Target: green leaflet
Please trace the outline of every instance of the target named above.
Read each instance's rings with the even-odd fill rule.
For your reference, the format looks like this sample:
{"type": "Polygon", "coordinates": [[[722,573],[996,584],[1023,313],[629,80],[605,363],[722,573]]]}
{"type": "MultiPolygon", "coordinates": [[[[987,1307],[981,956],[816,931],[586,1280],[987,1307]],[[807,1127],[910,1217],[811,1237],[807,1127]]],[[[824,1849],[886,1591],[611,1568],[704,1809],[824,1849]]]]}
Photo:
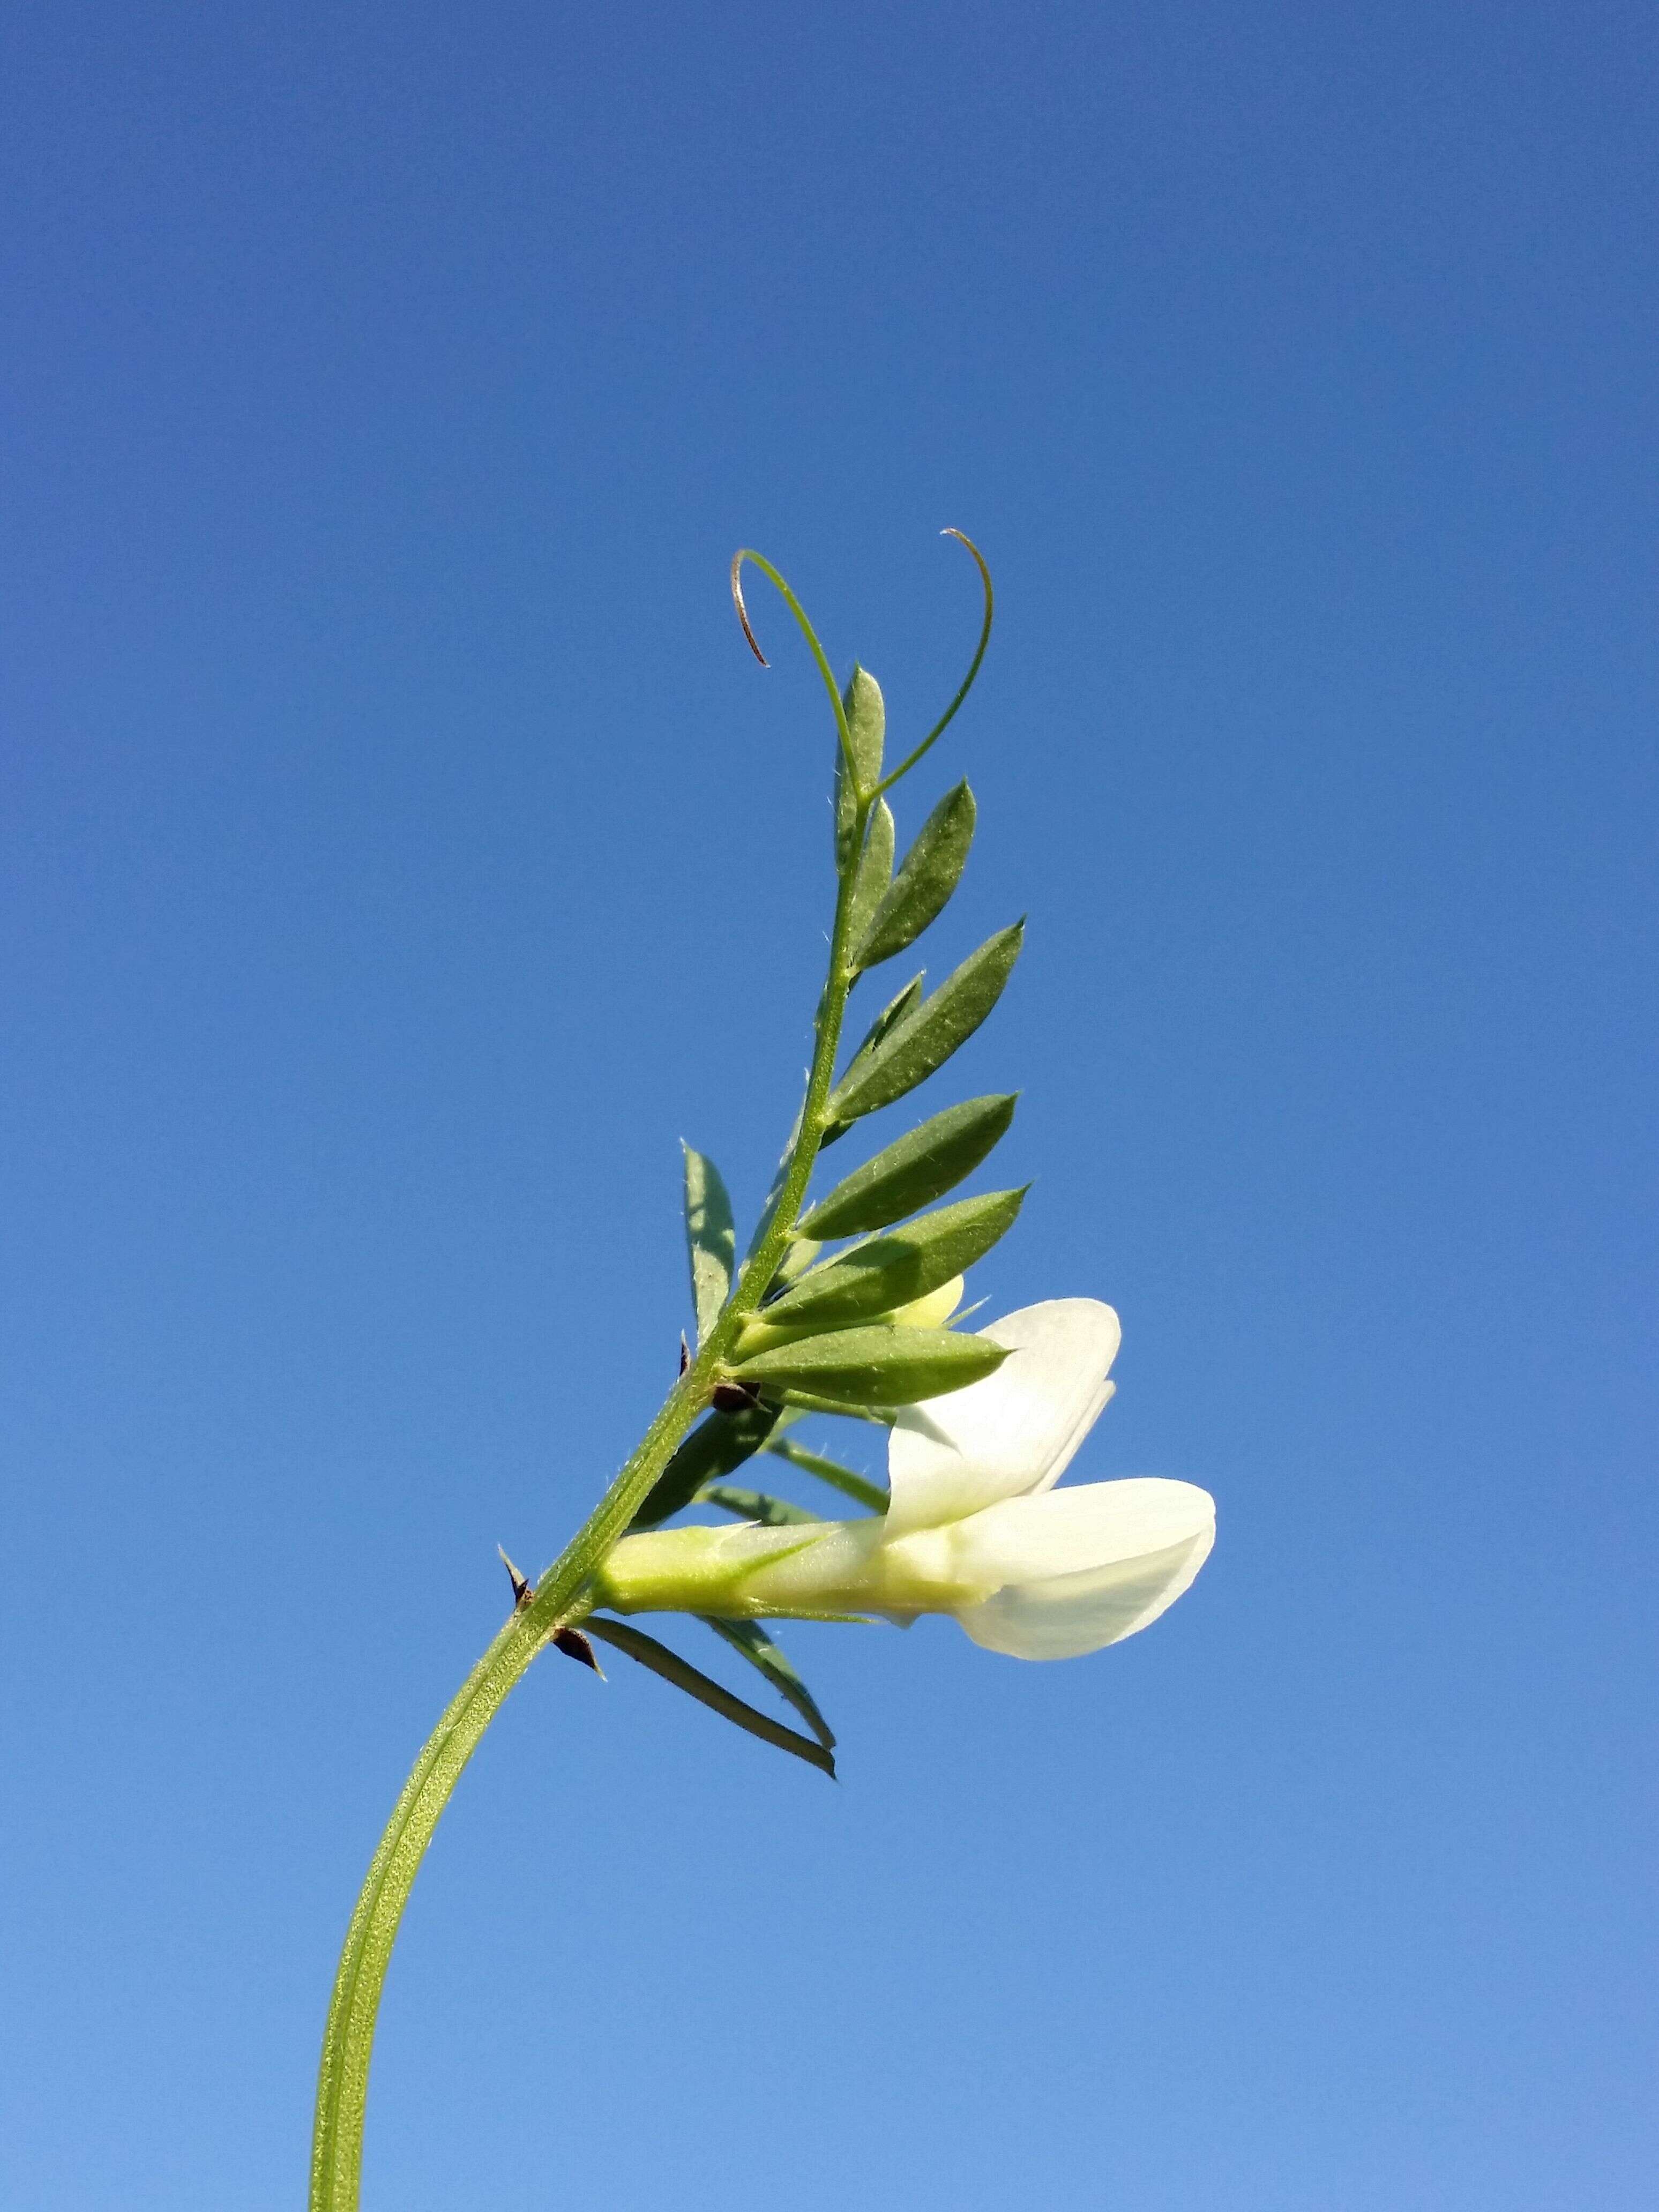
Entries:
{"type": "Polygon", "coordinates": [[[729,1295],[736,1259],[735,1229],[731,1200],[718,1170],[708,1158],[684,1144],[684,1217],[698,1342],[704,1340],[729,1295]]]}
{"type": "Polygon", "coordinates": [[[821,1522],[823,1517],[790,1501],[762,1492],[735,1486],[716,1483],[707,1485],[696,1493],[696,1502],[709,1504],[743,1520],[754,1521],[768,1527],[821,1522]]]}
{"type": "Polygon", "coordinates": [[[873,1401],[868,1404],[857,1404],[801,1389],[789,1389],[784,1393],[785,1419],[795,1419],[809,1413],[855,1419],[891,1429],[902,1408],[873,1401]]]}
{"type": "Polygon", "coordinates": [[[706,1620],[706,1625],[753,1665],[807,1723],[826,1752],[833,1751],[836,1740],[795,1668],[775,1641],[756,1623],[698,1616],[706,1620]]]}
{"type": "Polygon", "coordinates": [[[971,954],[934,993],[904,1013],[867,1054],[860,1055],[832,1093],[829,1109],[837,1122],[845,1123],[891,1103],[933,1073],[985,1020],[1001,993],[1022,945],[1024,921],[999,933],[971,954]]]}
{"type": "Polygon", "coordinates": [[[948,1330],[873,1325],[843,1329],[762,1352],[734,1366],[737,1379],[771,1394],[791,1389],[855,1406],[903,1406],[958,1389],[995,1370],[1007,1355],[1004,1349],[977,1335],[959,1335],[948,1330]]]}
{"type": "Polygon", "coordinates": [[[810,1474],[872,1512],[881,1514],[889,1509],[888,1490],[835,1461],[787,1439],[777,1439],[763,1449],[800,1471],[810,1474]]]}
{"type": "Polygon", "coordinates": [[[780,1158],[744,1255],[745,1262],[764,1241],[773,1224],[777,1206],[781,1200],[791,1159],[799,1134],[801,1109],[798,1109],[787,1142],[780,1158]]]}
{"type": "Polygon", "coordinates": [[[849,941],[857,945],[887,896],[892,875],[896,836],[895,820],[885,799],[878,801],[872,812],[849,909],[848,926],[849,941]]]}
{"type": "MultiPolygon", "coordinates": [[[[856,665],[842,698],[853,756],[861,788],[869,794],[880,781],[884,735],[884,704],[880,689],[873,677],[856,665]]],[[[851,857],[851,843],[856,817],[856,801],[847,776],[845,756],[837,744],[836,780],[836,854],[838,870],[844,870],[851,857]]]]}
{"type": "Polygon", "coordinates": [[[586,1634],[614,1647],[753,1736],[796,1756],[835,1778],[833,1754],[822,1745],[763,1714],[732,1694],[653,1638],[623,1622],[590,1613],[581,1623],[586,1634]]]}
{"type": "Polygon", "coordinates": [[[860,1244],[837,1258],[811,1269],[764,1310],[764,1323],[782,1328],[840,1328],[872,1318],[921,1298],[963,1273],[989,1250],[1016,1219],[1025,1193],[1024,1189],[986,1194],[926,1214],[893,1233],[860,1244]]]}
{"type": "Polygon", "coordinates": [[[854,964],[861,970],[879,963],[904,950],[936,919],[955,890],[966,862],[975,828],[976,805],[965,781],[945,795],[925,823],[860,938],[854,937],[854,964]]]}
{"type": "Polygon", "coordinates": [[[678,1446],[635,1516],[631,1528],[653,1528],[684,1507],[705,1484],[727,1475],[762,1449],[780,1418],[776,1407],[762,1406],[729,1413],[713,1411],[678,1446]]]}
{"type": "Polygon", "coordinates": [[[800,1236],[823,1241],[883,1228],[933,1201],[964,1178],[982,1162],[1010,1126],[1018,1101],[1015,1095],[981,1097],[945,1110],[890,1146],[838,1184],[799,1224],[800,1236]]]}
{"type": "Polygon", "coordinates": [[[856,1068],[872,1054],[894,1027],[910,1012],[921,997],[925,976],[924,969],[913,977],[875,1018],[849,1062],[842,1079],[844,1085],[856,1068]]]}
{"type": "MultiPolygon", "coordinates": [[[[845,1087],[867,1062],[890,1031],[912,1011],[921,999],[925,974],[925,969],[911,979],[873,1021],[842,1076],[842,1087],[845,1087]]],[[[845,1121],[831,1121],[824,1129],[820,1143],[820,1151],[837,1140],[851,1123],[845,1121]]]]}
{"type": "Polygon", "coordinates": [[[822,1241],[800,1237],[796,1239],[787,1248],[769,1290],[769,1297],[780,1294],[815,1261],[822,1249],[822,1241]]]}

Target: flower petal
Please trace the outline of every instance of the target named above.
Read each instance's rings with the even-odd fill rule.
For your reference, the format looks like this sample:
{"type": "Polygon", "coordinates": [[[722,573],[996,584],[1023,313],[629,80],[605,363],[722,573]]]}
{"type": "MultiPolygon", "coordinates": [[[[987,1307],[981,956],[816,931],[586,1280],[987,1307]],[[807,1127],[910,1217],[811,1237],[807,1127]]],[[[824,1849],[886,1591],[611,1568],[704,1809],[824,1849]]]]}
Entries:
{"type": "Polygon", "coordinates": [[[1041,1495],[1006,1500],[957,1523],[950,1532],[951,1562],[963,1580],[991,1589],[1117,1565],[1189,1540],[1214,1522],[1214,1500],[1197,1485],[1161,1478],[1134,1478],[1069,1486],[1041,1495]]]}
{"type": "Polygon", "coordinates": [[[1030,1660],[1074,1656],[1117,1641],[1150,1624],[1189,1587],[1210,1553],[1214,1537],[1214,1501],[1196,1485],[1138,1478],[1008,1501],[961,1525],[952,1547],[966,1579],[1007,1578],[994,1596],[959,1608],[956,1616],[971,1638],[988,1649],[1030,1660]]]}
{"type": "Polygon", "coordinates": [[[1110,1307],[1093,1299],[1061,1299],[1042,1303],[1012,1313],[981,1333],[991,1341],[1012,1348],[1012,1355],[991,1376],[951,1395],[903,1410],[893,1429],[890,1448],[890,1531],[894,1536],[950,1522],[1005,1499],[1048,1488],[1062,1473],[1114,1390],[1107,1376],[1120,1341],[1118,1317],[1110,1307]]]}
{"type": "Polygon", "coordinates": [[[965,1277],[958,1274],[934,1291],[884,1316],[889,1326],[938,1327],[946,1325],[962,1300],[965,1286],[965,1277]]]}

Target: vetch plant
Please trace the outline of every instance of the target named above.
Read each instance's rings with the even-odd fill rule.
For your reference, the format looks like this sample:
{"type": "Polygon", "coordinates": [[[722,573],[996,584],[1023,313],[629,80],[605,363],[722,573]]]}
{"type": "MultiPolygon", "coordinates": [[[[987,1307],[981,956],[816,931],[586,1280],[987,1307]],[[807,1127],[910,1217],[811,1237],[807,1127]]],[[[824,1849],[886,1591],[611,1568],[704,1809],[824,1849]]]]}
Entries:
{"type": "Polygon", "coordinates": [[[1046,1300],[974,1332],[957,1325],[966,1276],[1015,1223],[1025,1193],[1019,1188],[941,1201],[981,1165],[1012,1122],[1013,1097],[980,1097],[938,1112],[808,1202],[819,1155],[865,1117],[896,1103],[934,1074],[990,1014],[1018,957],[1023,924],[997,933],[928,993],[918,974],[884,1006],[843,1064],[841,1037],[850,995],[862,975],[912,946],[948,904],[969,856],[976,810],[965,781],[940,799],[896,865],[896,826],[886,797],[927,755],[969,695],[989,643],[994,604],[989,570],[972,542],[952,531],[976,562],[985,600],[979,641],[966,677],[936,726],[892,769],[884,769],[884,708],[876,680],[857,667],[843,691],[796,597],[774,566],[750,550],[733,561],[732,589],[745,635],[763,665],[741,591],[744,563],[757,567],[781,594],[812,653],[835,716],[835,912],[805,1095],[759,1219],[740,1260],[732,1205],[714,1164],[688,1147],[684,1186],[696,1348],[683,1338],[679,1376],[639,1446],[553,1565],[533,1583],[508,1561],[514,1607],[422,1750],[378,1849],[349,1928],[325,2027],[313,2142],[311,2212],[356,2212],[372,2037],[391,1948],[422,1855],[460,1772],[511,1688],[550,1646],[595,1668],[594,1640],[617,1649],[752,1735],[833,1775],[835,1740],[811,1693],[764,1623],[789,1619],[909,1622],[923,1613],[949,1613],[981,1646],[1028,1660],[1072,1657],[1145,1627],[1189,1586],[1212,1547],[1214,1505],[1194,1485],[1149,1478],[1055,1487],[1109,1397],[1120,1330],[1111,1308],[1089,1297],[1046,1300]],[[683,1613],[714,1632],[788,1705],[805,1729],[769,1717],[634,1624],[634,1615],[683,1613]],[[799,1440],[808,1416],[842,1417],[888,1432],[885,1486],[799,1440]],[[828,1519],[790,1498],[730,1479],[759,1458],[824,1485],[860,1510],[853,1518],[828,1519]],[[696,1506],[730,1515],[736,1525],[667,1524],[696,1506]]]}

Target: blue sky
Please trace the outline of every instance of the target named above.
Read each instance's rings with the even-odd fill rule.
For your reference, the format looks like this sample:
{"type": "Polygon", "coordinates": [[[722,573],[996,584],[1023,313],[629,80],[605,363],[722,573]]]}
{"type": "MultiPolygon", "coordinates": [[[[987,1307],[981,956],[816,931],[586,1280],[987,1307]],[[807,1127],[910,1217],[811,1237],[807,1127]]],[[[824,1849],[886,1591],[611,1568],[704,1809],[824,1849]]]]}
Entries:
{"type": "Polygon", "coordinates": [[[965,773],[981,807],[964,889],[929,947],[937,970],[1019,912],[1029,949],[996,1018],[939,1090],[1024,1092],[1000,1155],[1034,1188],[975,1286],[1000,1310],[1061,1292],[1109,1298],[1123,1320],[1118,1393],[1075,1472],[1195,1480],[1219,1501],[1220,1537],[1194,1592],[1146,1637],[1082,1662],[1022,1666],[958,1634],[816,1629],[790,1640],[842,1739],[836,1787],[726,1729],[621,1662],[601,1686],[544,1662],[472,1768],[418,1884],[376,2063],[366,2203],[437,2211],[516,2191],[625,2212],[772,2203],[1073,2212],[1620,2209],[1649,2201],[1653,2127],[1654,197],[1651,11],[1627,6],[22,7],[1,32],[0,2172],[9,2202],[46,2209],[290,2207],[301,2199],[321,2008],[352,1896],[403,1771],[504,1607],[496,1541],[550,1556],[635,1441],[670,1377],[686,1310],[676,1178],[682,1137],[709,1150],[751,1213],[793,1109],[830,886],[821,701],[772,608],[763,675],[726,599],[726,562],[751,542],[786,567],[842,665],[868,665],[904,729],[924,727],[954,683],[975,620],[969,529],[993,559],[1001,608],[994,653],[908,824],[965,773]]]}

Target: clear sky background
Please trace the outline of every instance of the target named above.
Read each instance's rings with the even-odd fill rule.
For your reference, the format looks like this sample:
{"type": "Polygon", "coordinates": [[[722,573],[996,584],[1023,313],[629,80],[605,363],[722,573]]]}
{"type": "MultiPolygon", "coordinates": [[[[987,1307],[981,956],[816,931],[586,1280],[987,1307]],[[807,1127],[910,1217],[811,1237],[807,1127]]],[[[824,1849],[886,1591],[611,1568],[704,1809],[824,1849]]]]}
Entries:
{"type": "Polygon", "coordinates": [[[821,696],[779,612],[757,616],[778,652],[764,675],[732,618],[726,565],[741,542],[796,580],[842,667],[862,657],[916,732],[948,696],[975,621],[973,578],[944,525],[983,544],[999,580],[1000,627],[982,685],[905,806],[918,814],[958,774],[982,825],[969,879],[929,951],[936,973],[1016,914],[1029,950],[995,1018],[933,1102],[1019,1086],[1001,1169],[1036,1187],[975,1287],[999,1310],[1064,1292],[1121,1310],[1118,1395],[1076,1474],[1162,1473],[1214,1490],[1221,1535],[1195,1590],[1153,1631],[1095,1658],[1022,1666],[974,1650],[951,1624],[795,1632],[790,1644],[843,1740],[831,1787],[618,1662],[602,1686],[543,1662],[465,1778],[417,1887],[385,2010],[370,2120],[367,2206],[446,2212],[494,2200],[611,2212],[1613,2212],[1650,2203],[1656,2142],[1654,1662],[1655,221],[1658,32],[1650,9],[1579,4],[682,7],[23,4],[0,33],[4,763],[0,769],[0,2195],[16,2207],[276,2212],[302,2198],[310,2097],[326,1990],[368,1855],[414,1751],[503,1613],[496,1545],[544,1562],[629,1450],[671,1378],[685,1313],[678,1140],[708,1150],[751,1215],[793,1111],[827,919],[829,738],[821,696]]]}

